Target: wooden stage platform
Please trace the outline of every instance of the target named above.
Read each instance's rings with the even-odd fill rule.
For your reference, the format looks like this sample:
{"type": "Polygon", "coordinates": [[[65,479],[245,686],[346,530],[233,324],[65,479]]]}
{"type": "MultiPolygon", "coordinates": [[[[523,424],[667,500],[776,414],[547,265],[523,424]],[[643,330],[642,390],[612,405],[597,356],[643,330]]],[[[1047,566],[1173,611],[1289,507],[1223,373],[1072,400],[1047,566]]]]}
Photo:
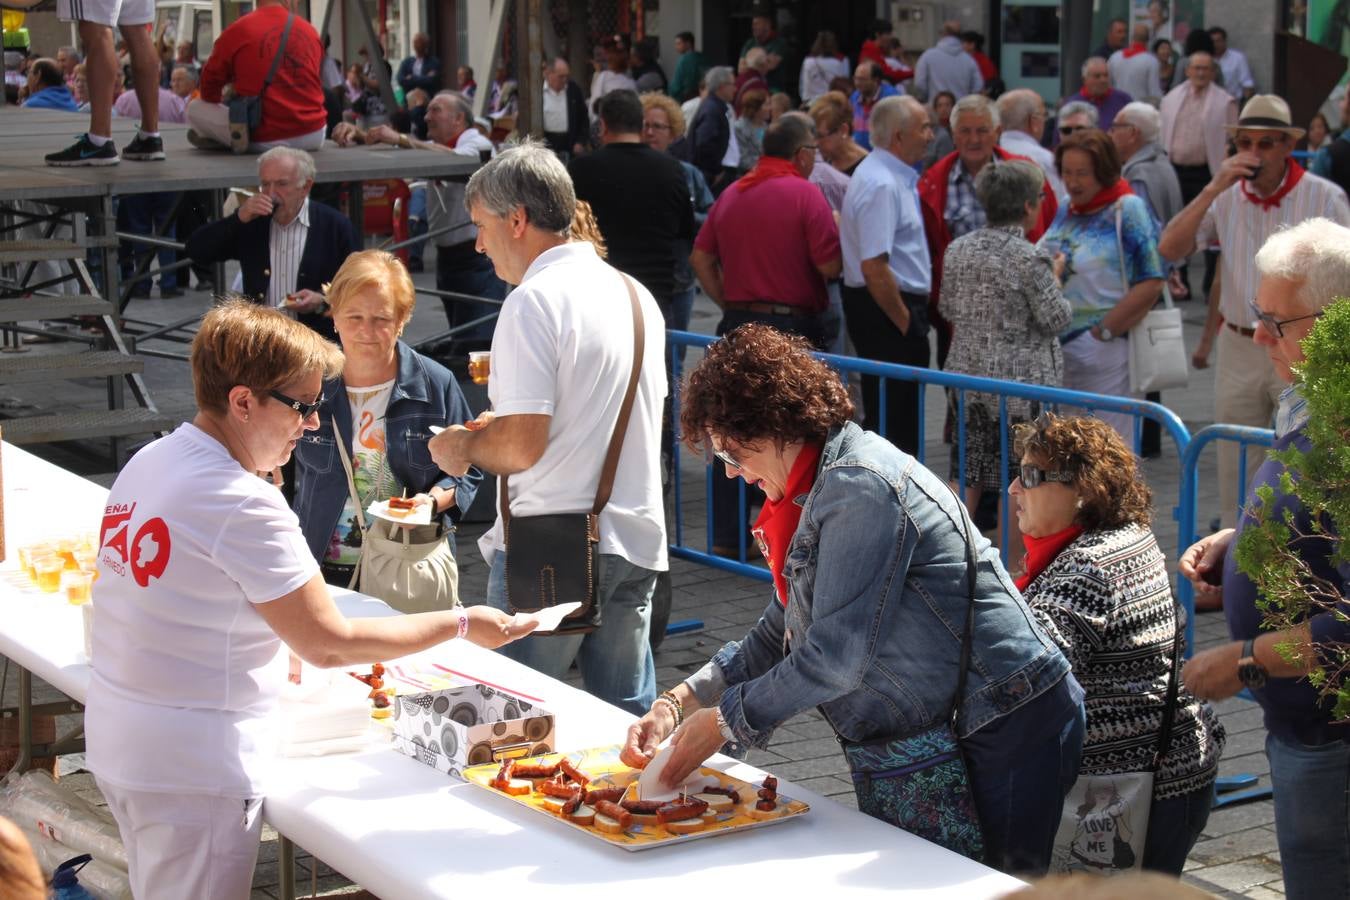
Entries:
{"type": "MultiPolygon", "coordinates": [[[[54,202],[156,192],[250,187],[257,184],[257,156],[201,151],[188,144],[185,125],[164,123],[160,126],[168,159],[154,162],[123,160],[119,165],[100,167],[52,167],[45,164],[43,157],[70,144],[87,128],[88,114],[0,106],[0,201],[28,200],[54,202]]],[[[433,178],[465,180],[481,165],[477,160],[430,151],[402,150],[389,146],[340,148],[330,142],[314,155],[318,182],[356,182],[392,178],[412,179],[433,178]]],[[[114,117],[114,139],[121,148],[131,140],[137,124],[134,120],[114,117]]]]}

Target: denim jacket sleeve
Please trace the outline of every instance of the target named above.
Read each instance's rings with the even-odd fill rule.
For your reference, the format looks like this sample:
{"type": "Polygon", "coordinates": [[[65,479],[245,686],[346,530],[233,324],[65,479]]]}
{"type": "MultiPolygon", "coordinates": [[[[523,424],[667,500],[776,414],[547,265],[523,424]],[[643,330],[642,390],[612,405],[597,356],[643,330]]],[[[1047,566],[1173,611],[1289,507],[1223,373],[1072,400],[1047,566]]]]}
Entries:
{"type": "Polygon", "coordinates": [[[686,686],[693,692],[702,709],[718,705],[728,684],[738,684],[760,676],[783,659],[784,616],[782,607],[774,596],[763,615],[742,640],[725,644],[705,666],[685,681],[686,686]]]}
{"type": "MultiPolygon", "coordinates": [[[[881,626],[887,603],[900,601],[895,587],[903,584],[917,540],[916,530],[896,495],[896,487],[875,472],[862,466],[840,466],[826,469],[805,513],[794,543],[801,539],[801,529],[809,528],[819,536],[812,596],[800,598],[789,588],[789,604],[810,603],[809,613],[792,621],[806,621],[804,633],[789,635],[789,651],[776,665],[737,684],[731,676],[720,703],[724,718],[741,743],[764,748],[775,727],[798,713],[857,690],[872,667],[879,639],[895,639],[882,634],[881,626]]],[[[723,672],[734,676],[735,666],[723,672]]]]}

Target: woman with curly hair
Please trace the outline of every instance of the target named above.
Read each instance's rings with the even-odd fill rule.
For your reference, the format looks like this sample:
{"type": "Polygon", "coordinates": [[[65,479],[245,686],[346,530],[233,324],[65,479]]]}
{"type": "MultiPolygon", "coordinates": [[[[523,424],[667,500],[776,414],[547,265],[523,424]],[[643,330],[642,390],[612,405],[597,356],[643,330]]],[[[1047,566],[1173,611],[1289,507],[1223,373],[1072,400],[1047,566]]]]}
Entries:
{"type": "MultiPolygon", "coordinates": [[[[1159,741],[1178,625],[1165,560],[1150,529],[1151,493],[1139,477],[1133,453],[1111,426],[1097,418],[1046,415],[1016,429],[1021,475],[1008,487],[1027,550],[1025,573],[1016,581],[1039,624],[1069,659],[1086,695],[1087,732],[1080,775],[1094,777],[1149,770],[1159,741]]],[[[1179,689],[1171,740],[1156,771],[1142,867],[1178,875],[1208,818],[1225,733],[1212,709],[1183,687],[1179,689]]]]}
{"type": "MultiPolygon", "coordinates": [[[[736,750],[767,746],[776,725],[818,707],[852,756],[858,743],[892,743],[949,721],[960,678],[963,636],[970,629],[970,653],[955,731],[966,765],[987,863],[1009,872],[1042,873],[1048,864],[1065,793],[1076,778],[1083,725],[1080,690],[1063,655],[1037,628],[991,545],[971,529],[962,504],[938,477],[887,440],[852,423],[853,405],[838,374],[810,353],[806,340],[760,324],[746,324],[713,345],[688,378],[681,416],[682,433],[693,447],[708,443],[732,476],[760,486],[768,499],[754,529],[773,576],[773,593],[762,616],[741,641],[727,644],[698,673],[663,694],[630,730],[621,756],[628,765],[644,767],[660,743],[675,732],[664,780],[675,785],[726,743],[736,750]],[[974,604],[967,581],[968,558],[974,559],[974,604]]],[[[954,817],[953,802],[928,794],[880,818],[932,837],[908,814],[917,808],[934,821],[954,817]]]]}

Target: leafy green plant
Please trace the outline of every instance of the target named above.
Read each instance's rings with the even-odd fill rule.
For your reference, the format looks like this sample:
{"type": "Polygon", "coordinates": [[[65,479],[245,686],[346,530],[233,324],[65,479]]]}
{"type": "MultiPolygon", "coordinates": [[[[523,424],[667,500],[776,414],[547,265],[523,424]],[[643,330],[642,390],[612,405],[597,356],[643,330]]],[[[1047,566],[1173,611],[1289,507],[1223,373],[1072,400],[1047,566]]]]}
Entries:
{"type": "MultiPolygon", "coordinates": [[[[1302,345],[1305,361],[1294,369],[1310,412],[1305,432],[1310,446],[1306,452],[1293,446],[1272,455],[1285,466],[1278,492],[1269,484],[1258,489],[1254,524],[1245,529],[1236,547],[1237,566],[1256,584],[1264,629],[1287,630],[1324,611],[1347,621],[1343,580],[1317,577],[1304,560],[1303,553],[1329,554],[1331,564],[1344,572],[1350,556],[1340,536],[1350,530],[1350,300],[1339,299],[1328,307],[1302,345]],[[1276,504],[1278,494],[1297,499],[1297,504],[1276,504]],[[1301,527],[1294,506],[1301,506],[1308,514],[1301,527]]],[[[1350,720],[1350,645],[1321,643],[1309,646],[1285,642],[1277,648],[1290,663],[1314,653],[1317,663],[1309,678],[1322,697],[1333,699],[1335,719],[1350,720]]]]}

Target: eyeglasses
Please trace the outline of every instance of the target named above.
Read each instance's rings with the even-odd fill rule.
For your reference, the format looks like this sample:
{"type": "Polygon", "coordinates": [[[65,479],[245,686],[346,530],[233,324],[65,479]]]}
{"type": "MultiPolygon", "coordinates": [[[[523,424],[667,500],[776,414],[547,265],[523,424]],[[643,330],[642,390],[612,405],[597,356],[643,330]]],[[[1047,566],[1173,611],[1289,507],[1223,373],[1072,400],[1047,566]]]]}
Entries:
{"type": "Polygon", "coordinates": [[[798,149],[799,151],[804,150],[810,151],[814,154],[819,147],[815,144],[803,144],[798,149]]]}
{"type": "Polygon", "coordinates": [[[271,188],[277,188],[284,189],[292,185],[292,179],[281,179],[270,181],[260,181],[259,186],[261,192],[268,193],[271,188]]]}
{"type": "Polygon", "coordinates": [[[738,470],[743,468],[742,464],[732,455],[727,451],[714,448],[713,455],[727,466],[738,470]]]}
{"type": "Polygon", "coordinates": [[[667,131],[671,130],[671,126],[668,124],[653,122],[644,122],[642,127],[646,130],[667,131]]]}
{"type": "Polygon", "coordinates": [[[1256,141],[1250,138],[1239,137],[1234,142],[1237,149],[1244,152],[1248,152],[1254,149],[1258,149],[1263,152],[1267,152],[1278,146],[1283,144],[1283,139],[1266,138],[1256,141]]]}
{"type": "Polygon", "coordinates": [[[1321,312],[1280,320],[1276,319],[1273,315],[1263,312],[1257,305],[1254,300],[1249,300],[1249,307],[1254,318],[1266,331],[1275,337],[1284,338],[1283,326],[1308,319],[1317,319],[1321,317],[1321,312]]]}
{"type": "Polygon", "coordinates": [[[303,420],[315,414],[322,404],[323,399],[322,395],[310,404],[295,399],[275,389],[268,390],[270,396],[300,414],[303,420]]]}
{"type": "Polygon", "coordinates": [[[1032,465],[1022,464],[1019,468],[1019,477],[1023,487],[1029,489],[1037,487],[1046,482],[1069,483],[1073,481],[1072,475],[1067,472],[1048,471],[1032,465]]]}
{"type": "Polygon", "coordinates": [[[1080,131],[1090,130],[1088,126],[1058,126],[1059,133],[1063,136],[1068,136],[1080,131]]]}
{"type": "Polygon", "coordinates": [[[1129,122],[1122,121],[1118,118],[1109,126],[1108,131],[1124,128],[1136,128],[1136,126],[1129,122]]]}

